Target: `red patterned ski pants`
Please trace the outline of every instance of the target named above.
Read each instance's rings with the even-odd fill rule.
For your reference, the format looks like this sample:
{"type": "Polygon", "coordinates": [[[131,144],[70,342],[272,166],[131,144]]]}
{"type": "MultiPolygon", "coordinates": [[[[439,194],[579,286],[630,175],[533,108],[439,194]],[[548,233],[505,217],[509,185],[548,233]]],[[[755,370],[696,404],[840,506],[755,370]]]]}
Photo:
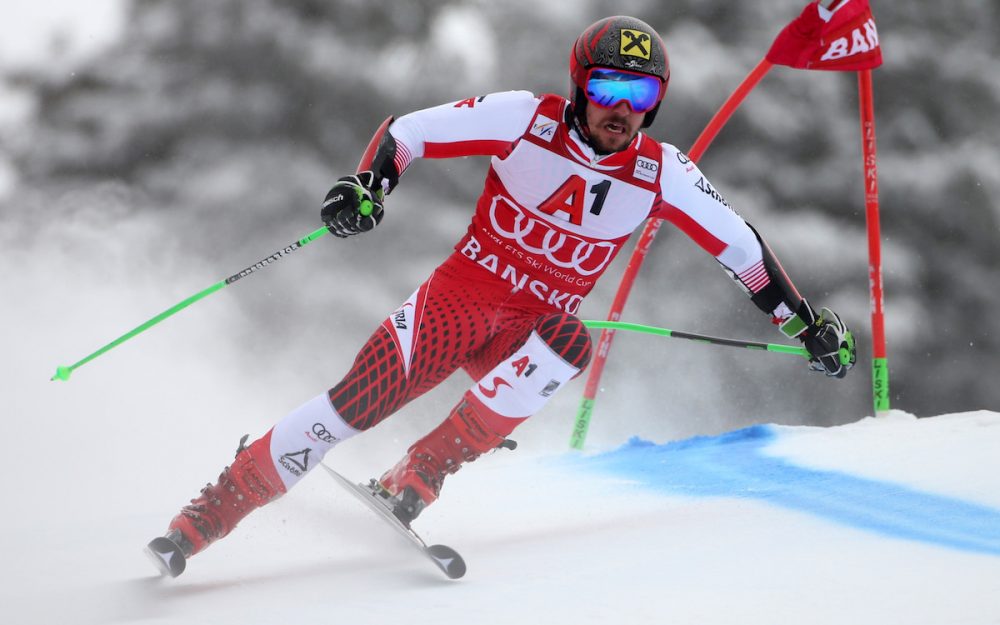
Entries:
{"type": "MultiPolygon", "coordinates": [[[[434,387],[462,367],[477,383],[481,398],[492,398],[500,392],[522,394],[503,406],[519,406],[521,411],[537,409],[558,386],[587,366],[592,346],[588,331],[576,317],[558,310],[490,273],[456,253],[444,262],[418,290],[377,328],[359,352],[349,373],[328,392],[331,402],[344,421],[357,430],[366,430],[434,387]],[[539,377],[529,383],[528,377],[535,371],[533,361],[551,360],[554,353],[559,364],[540,369],[539,377]],[[501,364],[519,353],[524,349],[524,356],[510,361],[510,372],[501,364]]],[[[508,417],[526,418],[531,414],[504,414],[508,417]]]]}

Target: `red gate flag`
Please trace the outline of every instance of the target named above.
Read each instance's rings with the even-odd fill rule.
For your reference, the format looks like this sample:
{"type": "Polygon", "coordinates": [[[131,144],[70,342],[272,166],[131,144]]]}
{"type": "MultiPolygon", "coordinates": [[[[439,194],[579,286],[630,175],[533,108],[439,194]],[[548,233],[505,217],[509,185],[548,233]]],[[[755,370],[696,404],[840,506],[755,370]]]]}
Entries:
{"type": "Polygon", "coordinates": [[[877,31],[868,0],[842,0],[830,9],[823,8],[818,1],[808,4],[799,16],[781,31],[766,56],[769,62],[798,69],[845,71],[859,71],[879,67],[883,60],[877,31]]]}

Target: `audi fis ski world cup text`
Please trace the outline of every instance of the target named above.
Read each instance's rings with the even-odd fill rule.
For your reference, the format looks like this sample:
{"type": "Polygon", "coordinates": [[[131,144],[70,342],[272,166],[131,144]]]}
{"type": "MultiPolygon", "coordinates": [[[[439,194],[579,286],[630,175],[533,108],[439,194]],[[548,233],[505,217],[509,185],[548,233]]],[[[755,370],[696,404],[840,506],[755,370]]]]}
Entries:
{"type": "MultiPolygon", "coordinates": [[[[482,245],[475,236],[471,236],[461,250],[462,254],[482,267],[508,281],[519,290],[527,288],[530,293],[540,300],[572,314],[578,310],[583,298],[582,296],[568,293],[552,287],[544,281],[535,279],[529,281],[527,274],[519,273],[518,269],[507,263],[500,269],[500,260],[496,255],[491,253],[480,256],[482,245]]],[[[589,285],[593,281],[588,281],[565,274],[530,256],[522,256],[524,261],[537,268],[542,268],[547,272],[571,282],[575,280],[582,285],[589,285]]]]}

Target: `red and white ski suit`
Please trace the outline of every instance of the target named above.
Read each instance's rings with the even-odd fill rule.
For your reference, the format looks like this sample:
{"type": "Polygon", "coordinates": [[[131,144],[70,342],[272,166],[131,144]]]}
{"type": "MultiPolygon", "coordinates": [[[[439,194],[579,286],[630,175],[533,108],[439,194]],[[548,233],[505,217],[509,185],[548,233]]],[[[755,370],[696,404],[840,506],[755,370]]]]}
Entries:
{"type": "Polygon", "coordinates": [[[411,113],[396,120],[388,129],[396,143],[395,167],[401,174],[414,159],[489,155],[492,160],[469,229],[449,257],[412,296],[380,324],[360,351],[350,371],[336,386],[279,422],[271,434],[271,454],[286,486],[292,486],[334,443],[373,426],[462,367],[475,381],[464,397],[483,418],[493,435],[506,436],[516,425],[542,408],[551,395],[585,367],[590,357],[590,338],[574,314],[633,231],[650,216],[671,221],[726,267],[752,295],[770,283],[759,238],[680,150],[639,133],[624,151],[600,156],[574,130],[564,97],[513,91],[472,98],[411,113]]]}

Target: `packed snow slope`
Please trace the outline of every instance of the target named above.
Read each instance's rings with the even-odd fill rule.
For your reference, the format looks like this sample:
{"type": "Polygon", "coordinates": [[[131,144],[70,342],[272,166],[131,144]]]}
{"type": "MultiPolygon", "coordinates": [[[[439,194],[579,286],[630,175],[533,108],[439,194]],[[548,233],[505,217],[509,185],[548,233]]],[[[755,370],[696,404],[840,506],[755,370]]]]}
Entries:
{"type": "MultiPolygon", "coordinates": [[[[450,544],[465,556],[470,570],[463,580],[449,581],[319,470],[284,498],[250,516],[232,535],[190,561],[186,574],[175,580],[157,578],[140,548],[196,490],[219,453],[184,453],[176,432],[137,428],[132,445],[106,444],[100,429],[39,420],[33,439],[4,437],[3,452],[25,478],[5,485],[8,505],[0,541],[6,559],[0,593],[6,623],[167,623],[224,625],[333,623],[372,624],[512,623],[861,624],[996,624],[1000,616],[1000,413],[985,411],[918,419],[902,412],[830,428],[760,425],[720,435],[659,444],[635,439],[617,449],[583,454],[498,452],[450,477],[441,500],[414,524],[429,541],[450,544]]],[[[336,449],[325,462],[360,479],[373,470],[363,456],[336,449]]]]}

